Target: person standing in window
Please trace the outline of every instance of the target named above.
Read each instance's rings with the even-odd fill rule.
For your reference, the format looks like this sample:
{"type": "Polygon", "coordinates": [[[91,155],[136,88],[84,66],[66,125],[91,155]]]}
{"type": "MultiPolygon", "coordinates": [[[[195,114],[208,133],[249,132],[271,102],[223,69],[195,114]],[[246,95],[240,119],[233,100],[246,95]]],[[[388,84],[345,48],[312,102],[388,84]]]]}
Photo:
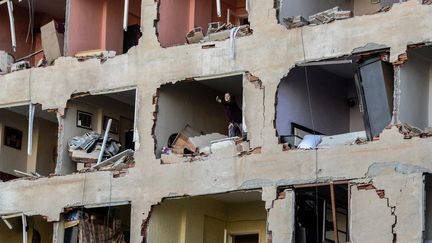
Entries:
{"type": "Polygon", "coordinates": [[[233,137],[237,136],[241,137],[243,136],[242,125],[242,110],[240,109],[235,101],[235,97],[230,93],[228,92],[224,94],[224,96],[223,100],[219,98],[219,96],[216,97],[216,101],[224,106],[224,110],[226,119],[228,123],[228,133],[229,137],[233,137]]]}

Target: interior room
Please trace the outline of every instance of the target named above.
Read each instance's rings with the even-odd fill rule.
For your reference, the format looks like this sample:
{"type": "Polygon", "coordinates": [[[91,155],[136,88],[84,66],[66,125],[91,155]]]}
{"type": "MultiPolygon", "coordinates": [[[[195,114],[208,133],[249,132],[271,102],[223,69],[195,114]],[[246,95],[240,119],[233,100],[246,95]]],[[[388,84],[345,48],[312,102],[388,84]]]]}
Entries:
{"type": "Polygon", "coordinates": [[[41,216],[25,216],[24,222],[23,217],[20,213],[15,215],[9,215],[3,216],[0,220],[0,238],[2,242],[14,243],[31,242],[40,242],[38,243],[52,242],[53,238],[53,223],[47,222],[45,218],[41,216]],[[27,236],[27,241],[24,240],[23,228],[27,230],[26,238],[27,236]],[[23,227],[23,222],[27,226],[23,227]]]}
{"type": "Polygon", "coordinates": [[[101,207],[85,206],[81,208],[73,208],[66,210],[66,212],[62,214],[62,221],[64,232],[63,231],[64,238],[62,242],[69,243],[105,242],[129,243],[130,241],[131,204],[124,202],[126,203],[116,203],[116,205],[101,207]]]}
{"type": "MultiPolygon", "coordinates": [[[[158,89],[157,112],[154,131],[155,143],[156,143],[155,150],[156,157],[160,158],[161,154],[168,149],[180,154],[186,153],[181,146],[180,152],[173,148],[176,144],[181,145],[180,141],[198,138],[194,141],[199,149],[210,145],[212,140],[226,139],[229,135],[228,129],[229,123],[226,116],[224,104],[217,102],[216,97],[223,99],[225,93],[230,92],[233,103],[239,110],[240,120],[242,120],[242,110],[243,74],[231,76],[206,78],[201,79],[197,78],[193,81],[183,81],[172,84],[167,84],[162,86],[158,89]]],[[[236,129],[235,136],[242,137],[240,129],[236,129]]],[[[196,148],[188,147],[190,153],[196,152],[196,148]]]]}
{"type": "Polygon", "coordinates": [[[106,51],[115,51],[117,55],[126,53],[129,48],[138,44],[138,41],[141,36],[140,24],[141,14],[141,0],[129,0],[129,4],[127,20],[127,26],[124,26],[124,5],[125,1],[101,0],[94,1],[82,0],[70,1],[70,14],[68,18],[67,41],[67,51],[69,56],[75,56],[78,52],[95,51],[99,50],[106,51]],[[123,28],[127,27],[126,32],[123,28]]]}
{"type": "Polygon", "coordinates": [[[428,127],[432,127],[432,101],[431,97],[432,93],[432,47],[428,46],[420,48],[414,49],[409,49],[407,53],[408,57],[408,61],[400,67],[400,96],[399,119],[402,123],[406,123],[419,129],[424,131],[428,127]]]}
{"type": "Polygon", "coordinates": [[[17,178],[18,174],[14,170],[27,173],[33,173],[37,176],[47,176],[54,172],[57,156],[58,121],[55,112],[43,111],[40,105],[36,105],[34,114],[31,153],[31,155],[28,154],[29,120],[29,105],[5,108],[0,109],[0,180],[5,181],[17,178]]]}
{"type": "Polygon", "coordinates": [[[336,185],[321,185],[314,187],[295,188],[295,243],[318,242],[349,242],[348,221],[348,184],[334,184],[336,185]],[[336,235],[334,229],[336,225],[338,241],[335,239],[336,235]],[[330,187],[333,186],[333,195],[330,187]]]}
{"type": "Polygon", "coordinates": [[[261,201],[261,191],[250,191],[248,192],[236,192],[212,195],[170,199],[166,199],[159,205],[154,207],[150,216],[147,231],[147,242],[169,243],[176,242],[201,243],[228,242],[226,243],[262,243],[266,242],[266,232],[267,212],[265,208],[265,202],[261,201]]]}
{"type": "MultiPolygon", "coordinates": [[[[297,17],[298,16],[302,16],[304,20],[312,23],[310,24],[321,24],[329,21],[363,15],[372,14],[385,11],[395,3],[399,3],[401,0],[383,0],[379,1],[365,0],[322,0],[318,1],[312,0],[281,0],[279,8],[279,23],[287,23],[284,19],[297,17]],[[310,16],[335,8],[336,7],[340,8],[334,12],[329,12],[326,16],[322,15],[323,19],[319,17],[317,21],[310,16]],[[331,19],[327,19],[328,16],[331,19]]],[[[309,24],[308,22],[303,25],[309,24]]],[[[300,27],[299,25],[294,27],[300,27]]]]}
{"type": "MultiPolygon", "coordinates": [[[[66,0],[49,0],[25,1],[13,0],[13,12],[16,41],[16,51],[13,50],[9,17],[7,4],[0,4],[0,27],[1,31],[0,40],[0,49],[12,55],[15,61],[22,60],[29,61],[31,66],[37,66],[40,61],[44,56],[44,52],[38,52],[43,49],[41,27],[55,20],[55,27],[58,33],[63,37],[66,11],[66,0]],[[29,57],[27,55],[38,53],[29,57]]],[[[61,45],[63,45],[63,39],[61,39],[61,45]]]]}
{"type": "Polygon", "coordinates": [[[302,148],[306,149],[315,148],[319,143],[324,144],[328,142],[343,143],[350,139],[354,140],[358,138],[371,139],[376,136],[390,123],[392,107],[393,87],[393,69],[383,62],[377,59],[367,60],[361,64],[357,63],[358,59],[351,58],[336,60],[331,60],[307,64],[293,68],[286,77],[282,79],[279,85],[276,98],[276,129],[281,143],[286,143],[291,148],[302,148]],[[311,144],[305,137],[311,138],[310,134],[319,139],[311,144]]]}
{"type": "Polygon", "coordinates": [[[118,92],[74,97],[68,101],[64,119],[64,127],[63,136],[67,141],[67,145],[64,149],[65,157],[64,155],[62,164],[69,169],[71,173],[81,169],[93,166],[98,161],[106,129],[111,119],[111,125],[109,130],[106,144],[102,159],[103,161],[109,158],[113,158],[127,151],[135,151],[135,145],[134,140],[135,132],[135,111],[136,89],[118,92]],[[88,144],[81,141],[90,141],[88,144]]]}
{"type": "Polygon", "coordinates": [[[157,24],[157,32],[160,43],[162,47],[167,47],[186,44],[187,40],[186,37],[187,33],[195,28],[200,27],[204,36],[208,34],[208,27],[210,23],[219,22],[236,26],[244,25],[248,25],[248,16],[246,4],[246,0],[220,0],[220,17],[218,14],[217,1],[211,0],[200,0],[196,1],[188,0],[159,0],[159,21],[157,24]]]}

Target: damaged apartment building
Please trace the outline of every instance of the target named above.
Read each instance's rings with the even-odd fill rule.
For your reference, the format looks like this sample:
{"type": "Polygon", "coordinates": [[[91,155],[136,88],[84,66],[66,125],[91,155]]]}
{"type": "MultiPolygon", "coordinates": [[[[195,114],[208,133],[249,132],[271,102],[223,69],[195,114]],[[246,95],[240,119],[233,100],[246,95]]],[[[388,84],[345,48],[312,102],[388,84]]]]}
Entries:
{"type": "Polygon", "coordinates": [[[432,242],[432,21],[432,1],[422,0],[0,0],[0,242],[23,243],[86,243],[91,242],[142,243],[205,243],[432,242]]]}

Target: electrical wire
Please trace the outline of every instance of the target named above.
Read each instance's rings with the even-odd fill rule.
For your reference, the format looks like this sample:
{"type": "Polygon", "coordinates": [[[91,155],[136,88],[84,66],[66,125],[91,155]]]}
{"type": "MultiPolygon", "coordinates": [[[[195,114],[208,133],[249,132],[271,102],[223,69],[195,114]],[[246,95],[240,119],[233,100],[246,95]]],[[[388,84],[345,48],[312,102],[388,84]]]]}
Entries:
{"type": "MultiPolygon", "coordinates": [[[[311,122],[313,133],[313,135],[316,135],[315,123],[314,122],[312,106],[312,101],[310,91],[309,79],[308,74],[307,66],[304,66],[305,78],[308,100],[309,110],[311,122]]],[[[319,223],[318,194],[318,187],[316,184],[315,189],[315,204],[316,226],[316,239],[317,243],[319,243],[319,223]]],[[[318,181],[318,149],[314,147],[315,153],[315,183],[319,182],[318,181]]],[[[301,37],[302,45],[303,57],[303,61],[306,62],[306,55],[304,37],[303,32],[303,28],[301,28],[301,37]]],[[[325,217],[325,212],[323,212],[323,217],[325,217]]]]}

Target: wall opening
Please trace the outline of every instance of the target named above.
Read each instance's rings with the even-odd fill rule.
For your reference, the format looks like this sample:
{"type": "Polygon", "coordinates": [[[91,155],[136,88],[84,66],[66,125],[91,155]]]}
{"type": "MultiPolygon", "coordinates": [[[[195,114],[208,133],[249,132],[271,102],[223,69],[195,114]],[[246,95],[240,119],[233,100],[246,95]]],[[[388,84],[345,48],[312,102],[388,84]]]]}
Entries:
{"type": "Polygon", "coordinates": [[[0,109],[0,181],[6,181],[20,177],[26,177],[30,176],[35,178],[48,175],[54,172],[57,156],[58,123],[56,113],[42,110],[41,105],[36,105],[34,115],[33,124],[32,128],[33,132],[29,132],[29,105],[18,106],[0,109]],[[29,135],[32,138],[29,144],[29,135]]]}
{"type": "Polygon", "coordinates": [[[201,42],[222,40],[230,38],[230,29],[237,27],[241,27],[238,36],[247,35],[251,33],[249,26],[247,0],[220,0],[220,17],[218,13],[217,1],[209,0],[200,0],[196,1],[188,0],[157,0],[159,5],[158,18],[156,29],[159,41],[162,47],[167,47],[186,44],[187,43],[191,44],[201,42]]]}
{"type": "Polygon", "coordinates": [[[117,54],[121,54],[126,53],[129,48],[138,44],[138,41],[141,36],[140,24],[141,20],[141,0],[129,0],[129,5],[127,13],[127,23],[124,23],[125,1],[120,1],[102,0],[98,1],[76,0],[70,2],[70,14],[68,20],[68,31],[67,47],[69,56],[75,56],[81,59],[89,58],[100,55],[106,55],[110,56],[114,53],[104,54],[107,51],[113,51],[117,54]]]}
{"type": "Polygon", "coordinates": [[[394,3],[399,3],[401,0],[387,0],[375,1],[353,0],[322,0],[318,1],[310,0],[280,0],[278,12],[278,21],[290,29],[307,25],[316,25],[328,23],[337,20],[349,18],[362,15],[371,14],[388,11],[394,3]]]}
{"type": "Polygon", "coordinates": [[[178,162],[185,157],[201,155],[208,155],[216,150],[224,150],[225,154],[230,153],[234,156],[237,155],[237,146],[236,141],[241,142],[246,135],[244,127],[242,107],[243,105],[243,74],[204,78],[197,78],[193,80],[188,80],[175,83],[162,85],[157,91],[156,118],[154,127],[155,149],[155,154],[157,158],[162,158],[162,163],[171,163],[178,162]],[[230,93],[229,98],[226,93],[230,93]]]}
{"type": "Polygon", "coordinates": [[[133,165],[133,154],[135,149],[136,135],[135,119],[136,101],[136,89],[118,92],[90,95],[75,97],[68,101],[67,107],[63,121],[63,151],[64,155],[59,170],[65,173],[71,173],[77,171],[85,171],[97,169],[107,169],[114,170],[123,169],[133,165]],[[98,160],[109,120],[111,120],[111,126],[108,133],[108,137],[102,158],[99,165],[98,160]]]}
{"type": "Polygon", "coordinates": [[[184,198],[164,199],[160,205],[154,206],[149,221],[146,242],[171,243],[171,242],[208,243],[218,242],[239,243],[262,243],[266,242],[266,230],[267,212],[265,208],[265,203],[261,198],[261,191],[243,191],[241,192],[236,192],[212,195],[188,197],[184,198]]]}
{"type": "Polygon", "coordinates": [[[131,204],[127,204],[114,206],[114,204],[110,206],[101,207],[85,206],[81,208],[69,208],[61,215],[61,226],[62,232],[58,234],[64,236],[63,241],[69,243],[101,242],[116,242],[129,243],[130,241],[131,204]]]}
{"type": "Polygon", "coordinates": [[[294,186],[295,200],[294,215],[295,213],[295,243],[318,242],[349,242],[349,189],[348,184],[341,182],[335,182],[330,184],[302,185],[294,186]]]}
{"type": "Polygon", "coordinates": [[[35,216],[28,216],[20,214],[16,214],[14,215],[5,215],[1,217],[0,222],[0,238],[2,242],[14,243],[31,242],[52,242],[53,238],[53,223],[46,221],[46,218],[37,215],[35,216]],[[24,238],[28,239],[25,242],[24,238]]]}
{"type": "Polygon", "coordinates": [[[307,149],[331,145],[351,143],[355,142],[358,138],[371,140],[380,134],[385,127],[390,124],[393,107],[393,65],[380,60],[385,57],[347,57],[347,58],[308,63],[293,68],[287,76],[281,80],[277,91],[276,114],[276,129],[281,143],[285,144],[290,148],[298,148],[307,149]]]}
{"type": "Polygon", "coordinates": [[[0,62],[0,75],[11,71],[16,71],[27,68],[47,65],[63,54],[63,39],[66,9],[66,0],[59,0],[53,1],[49,0],[27,1],[23,1],[13,0],[13,13],[16,42],[16,50],[14,51],[7,4],[0,4],[0,28],[3,32],[0,36],[0,59],[8,60],[4,63],[0,62]],[[16,61],[17,65],[11,65],[16,61]]]}
{"type": "Polygon", "coordinates": [[[428,98],[432,95],[432,46],[426,46],[421,48],[409,49],[407,50],[408,61],[400,66],[400,93],[399,116],[399,121],[402,123],[406,123],[416,128],[421,131],[425,131],[432,127],[432,99],[428,98]]]}

